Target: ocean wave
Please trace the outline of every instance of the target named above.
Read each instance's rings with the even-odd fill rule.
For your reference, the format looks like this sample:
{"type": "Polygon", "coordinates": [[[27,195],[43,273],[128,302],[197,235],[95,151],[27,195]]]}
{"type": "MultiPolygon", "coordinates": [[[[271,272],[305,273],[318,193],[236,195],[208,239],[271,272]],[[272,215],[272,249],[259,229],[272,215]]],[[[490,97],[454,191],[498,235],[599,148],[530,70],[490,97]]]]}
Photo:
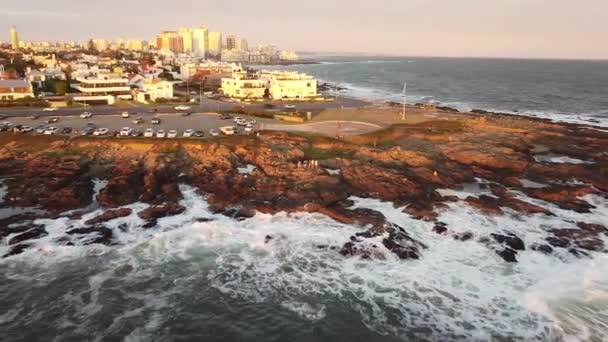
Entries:
{"type": "MultiPolygon", "coordinates": [[[[55,328],[57,338],[78,337],[83,340],[101,336],[128,339],[160,339],[181,334],[183,324],[190,322],[203,329],[229,324],[245,330],[266,334],[274,333],[271,316],[293,315],[310,323],[335,322],[340,316],[336,311],[353,312],[366,327],[380,336],[391,335],[406,339],[441,340],[489,340],[497,338],[524,340],[558,340],[568,337],[579,341],[607,334],[605,311],[602,307],[608,290],[605,254],[591,252],[589,258],[577,258],[565,251],[547,255],[527,249],[520,252],[517,265],[505,263],[482,238],[492,233],[515,233],[527,246],[544,241],[550,229],[557,227],[573,227],[573,222],[608,223],[608,200],[590,194],[584,198],[596,207],[590,214],[579,214],[516,192],[516,197],[550,209],[556,216],[537,214],[523,217],[506,209],[505,216],[487,216],[460,202],[451,202],[438,218],[454,233],[471,233],[475,237],[466,243],[432,232],[433,223],[415,220],[389,202],[353,197],[354,208],[367,208],[381,212],[389,221],[404,227],[412,237],[428,246],[419,260],[400,261],[382,245],[382,236],[365,241],[383,258],[368,260],[341,257],[335,250],[363,228],[337,223],[322,215],[305,213],[268,215],[259,213],[253,218],[237,221],[210,211],[204,198],[192,187],[180,186],[186,211],[179,215],[160,219],[156,229],[141,229],[142,221],[135,214],[108,222],[120,244],[116,246],[86,245],[76,238],[69,247],[60,238],[66,226],[82,226],[86,220],[102,212],[98,209],[74,219],[65,218],[37,220],[50,233],[22,254],[0,261],[0,269],[8,280],[0,284],[0,300],[19,310],[4,314],[18,319],[3,323],[4,333],[21,334],[37,320],[43,320],[55,328]],[[225,301],[232,306],[221,317],[205,311],[217,312],[225,301]],[[19,306],[22,300],[35,304],[26,308],[19,306]]],[[[456,194],[460,198],[485,194],[488,190],[476,183],[459,190],[440,190],[445,194],[456,194]]],[[[147,207],[142,202],[128,206],[134,213],[147,207]]]]}

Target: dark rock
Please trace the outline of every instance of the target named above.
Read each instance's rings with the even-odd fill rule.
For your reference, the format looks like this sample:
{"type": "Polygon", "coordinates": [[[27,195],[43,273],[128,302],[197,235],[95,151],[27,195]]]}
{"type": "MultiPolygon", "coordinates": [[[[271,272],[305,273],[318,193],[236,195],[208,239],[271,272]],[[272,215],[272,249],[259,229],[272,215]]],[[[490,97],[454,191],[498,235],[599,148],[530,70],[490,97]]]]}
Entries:
{"type": "Polygon", "coordinates": [[[550,246],[546,244],[536,244],[536,243],[531,246],[531,249],[545,254],[550,254],[553,252],[553,248],[550,246]]]}
{"type": "Polygon", "coordinates": [[[8,242],[9,245],[14,245],[28,240],[35,239],[48,235],[46,231],[43,226],[32,226],[34,227],[25,232],[11,238],[8,242]]]}
{"type": "Polygon", "coordinates": [[[79,235],[86,236],[86,239],[81,239],[85,245],[96,244],[113,245],[113,234],[112,230],[102,225],[98,225],[93,227],[80,228],[72,229],[66,232],[69,235],[79,235]]]}
{"type": "Polygon", "coordinates": [[[523,241],[518,237],[512,234],[508,235],[495,234],[491,234],[495,241],[499,242],[497,243],[505,244],[511,248],[515,250],[525,250],[525,245],[523,241]]]}
{"type": "Polygon", "coordinates": [[[506,262],[514,263],[517,262],[516,256],[518,252],[510,248],[506,248],[502,250],[497,252],[497,254],[503,258],[506,262]]]}
{"type": "Polygon", "coordinates": [[[168,204],[161,205],[151,206],[141,211],[137,214],[140,218],[146,221],[150,221],[169,216],[174,216],[183,213],[186,209],[185,207],[176,203],[166,203],[168,204]]]}
{"type": "Polygon", "coordinates": [[[456,240],[463,241],[467,241],[473,238],[473,233],[471,232],[465,232],[461,233],[457,233],[453,235],[453,238],[456,240]]]}
{"type": "Polygon", "coordinates": [[[8,253],[5,254],[1,257],[5,258],[23,253],[27,248],[31,247],[31,244],[24,243],[26,244],[19,244],[11,247],[11,248],[8,253]]]}
{"type": "Polygon", "coordinates": [[[445,235],[447,232],[447,224],[446,224],[442,222],[437,222],[433,229],[432,229],[434,233],[445,235]]]}
{"type": "Polygon", "coordinates": [[[86,221],[85,224],[89,225],[93,225],[106,222],[118,218],[125,217],[131,215],[132,211],[130,208],[119,208],[121,209],[108,210],[102,214],[95,217],[91,219],[86,221]]]}
{"type": "Polygon", "coordinates": [[[571,242],[566,239],[552,236],[551,237],[547,237],[546,240],[551,246],[556,247],[565,248],[569,246],[571,242]]]}

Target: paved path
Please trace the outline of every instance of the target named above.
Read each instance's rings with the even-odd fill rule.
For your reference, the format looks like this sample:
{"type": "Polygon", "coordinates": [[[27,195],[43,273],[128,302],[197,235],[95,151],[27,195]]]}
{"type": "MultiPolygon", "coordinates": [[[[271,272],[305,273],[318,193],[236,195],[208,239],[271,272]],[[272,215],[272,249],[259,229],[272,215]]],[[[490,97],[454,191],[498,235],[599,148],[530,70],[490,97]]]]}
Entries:
{"type": "Polygon", "coordinates": [[[261,129],[266,130],[282,130],[289,131],[312,132],[335,135],[352,135],[369,133],[384,128],[381,126],[369,123],[354,121],[325,121],[321,122],[317,122],[305,124],[293,125],[269,124],[263,124],[261,129]]]}

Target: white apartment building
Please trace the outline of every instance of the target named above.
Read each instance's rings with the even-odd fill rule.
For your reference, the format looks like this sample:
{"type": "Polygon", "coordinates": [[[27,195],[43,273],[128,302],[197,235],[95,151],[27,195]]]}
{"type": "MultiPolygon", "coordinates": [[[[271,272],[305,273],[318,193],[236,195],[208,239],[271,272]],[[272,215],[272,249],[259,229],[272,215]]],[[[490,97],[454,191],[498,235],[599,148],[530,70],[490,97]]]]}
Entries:
{"type": "Polygon", "coordinates": [[[123,78],[117,75],[108,73],[104,74],[99,73],[93,76],[86,76],[78,77],[74,80],[79,83],[72,84],[71,87],[80,93],[74,94],[74,101],[81,102],[107,102],[107,104],[113,104],[117,99],[132,100],[131,90],[128,83],[128,79],[123,78]]]}
{"type": "Polygon", "coordinates": [[[240,99],[263,99],[266,91],[266,80],[261,79],[256,75],[247,74],[240,68],[235,68],[232,73],[232,77],[222,78],[221,85],[221,89],[224,95],[228,97],[240,99]]]}
{"type": "Polygon", "coordinates": [[[208,29],[204,27],[194,28],[192,33],[193,45],[193,51],[197,56],[206,57],[209,52],[209,40],[208,33],[209,35],[208,29]]]}
{"type": "Polygon", "coordinates": [[[189,28],[180,28],[179,30],[179,34],[182,38],[183,42],[183,52],[185,53],[189,53],[193,52],[193,29],[189,28]]]}
{"type": "Polygon", "coordinates": [[[274,99],[308,99],[318,97],[317,88],[317,80],[312,76],[302,73],[287,71],[262,71],[257,74],[259,78],[267,81],[269,96],[274,99]]]}
{"type": "Polygon", "coordinates": [[[209,32],[208,35],[209,49],[208,53],[210,57],[212,57],[217,58],[221,56],[222,48],[222,36],[220,32],[209,32]]]}
{"type": "Polygon", "coordinates": [[[313,77],[303,73],[287,71],[262,71],[255,74],[246,74],[239,65],[233,69],[232,76],[228,78],[222,78],[222,90],[225,96],[242,99],[261,99],[266,95],[273,99],[280,100],[301,100],[312,99],[318,97],[317,88],[317,80],[313,77]]]}

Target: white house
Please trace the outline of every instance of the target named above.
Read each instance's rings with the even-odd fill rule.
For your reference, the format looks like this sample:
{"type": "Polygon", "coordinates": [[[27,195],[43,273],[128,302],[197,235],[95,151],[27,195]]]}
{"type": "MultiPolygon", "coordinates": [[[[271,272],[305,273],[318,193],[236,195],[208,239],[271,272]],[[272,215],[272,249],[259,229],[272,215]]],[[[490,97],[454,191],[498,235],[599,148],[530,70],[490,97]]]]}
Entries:
{"type": "Polygon", "coordinates": [[[29,81],[25,79],[19,79],[15,80],[0,80],[0,101],[10,101],[28,97],[34,97],[33,89],[29,81]]]}
{"type": "Polygon", "coordinates": [[[138,89],[134,91],[134,95],[136,100],[143,103],[147,103],[150,101],[155,101],[160,98],[165,99],[169,99],[174,98],[173,83],[165,80],[159,79],[140,79],[140,81],[134,84],[138,89]]]}

